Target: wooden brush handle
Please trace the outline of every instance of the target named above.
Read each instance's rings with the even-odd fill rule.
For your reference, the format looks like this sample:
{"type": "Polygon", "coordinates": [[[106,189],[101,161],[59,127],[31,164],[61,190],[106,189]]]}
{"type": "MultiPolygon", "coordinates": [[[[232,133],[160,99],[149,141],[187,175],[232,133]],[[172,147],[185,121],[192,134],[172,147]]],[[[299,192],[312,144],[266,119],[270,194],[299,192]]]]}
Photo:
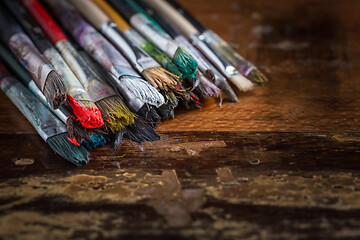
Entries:
{"type": "Polygon", "coordinates": [[[97,28],[100,29],[103,24],[108,21],[110,21],[109,17],[93,2],[90,0],[71,0],[70,2],[81,12],[89,22],[97,28]]]}
{"type": "Polygon", "coordinates": [[[189,37],[194,34],[198,33],[198,30],[183,16],[177,11],[169,4],[165,1],[161,0],[155,0],[157,1],[151,0],[146,0],[147,3],[152,7],[158,11],[163,17],[167,19],[177,27],[185,36],[189,37]]]}
{"type": "Polygon", "coordinates": [[[57,42],[67,40],[66,36],[58,25],[45,9],[40,3],[38,0],[20,0],[22,4],[23,4],[30,14],[35,20],[43,30],[44,32],[53,44],[56,44],[57,42]]]}
{"type": "Polygon", "coordinates": [[[123,33],[132,27],[127,23],[125,19],[120,16],[111,5],[110,5],[104,0],[93,0],[94,3],[104,11],[107,15],[117,26],[123,33]]]}

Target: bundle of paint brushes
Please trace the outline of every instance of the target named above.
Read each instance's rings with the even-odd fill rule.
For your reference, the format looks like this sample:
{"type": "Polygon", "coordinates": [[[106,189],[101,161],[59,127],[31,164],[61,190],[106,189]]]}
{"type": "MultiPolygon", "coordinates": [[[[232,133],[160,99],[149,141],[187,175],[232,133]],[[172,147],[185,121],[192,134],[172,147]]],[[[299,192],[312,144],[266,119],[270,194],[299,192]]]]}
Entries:
{"type": "Polygon", "coordinates": [[[222,98],[221,92],[233,102],[239,101],[231,86],[232,85],[242,91],[248,91],[253,89],[254,84],[261,85],[266,81],[266,77],[253,65],[230,48],[228,44],[212,31],[207,29],[179,5],[171,0],[40,0],[0,0],[0,85],[2,90],[18,108],[52,149],[66,159],[76,165],[81,165],[89,161],[88,151],[110,142],[113,147],[118,146],[124,137],[139,143],[159,140],[160,137],[153,128],[163,119],[174,118],[174,109],[179,105],[188,109],[201,107],[201,99],[212,97],[222,98]]]}

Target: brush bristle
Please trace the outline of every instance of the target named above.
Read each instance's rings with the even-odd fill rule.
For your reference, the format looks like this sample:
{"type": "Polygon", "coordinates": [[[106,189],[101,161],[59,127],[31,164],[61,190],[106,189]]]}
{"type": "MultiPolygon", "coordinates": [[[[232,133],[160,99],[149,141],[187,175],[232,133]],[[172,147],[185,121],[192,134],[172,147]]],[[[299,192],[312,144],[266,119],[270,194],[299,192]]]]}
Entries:
{"type": "Polygon", "coordinates": [[[123,139],[124,135],[126,131],[125,127],[124,129],[121,129],[121,130],[111,134],[110,136],[111,140],[110,139],[111,145],[111,147],[114,148],[118,147],[121,143],[123,139]]]}
{"type": "Polygon", "coordinates": [[[96,104],[100,111],[101,111],[103,118],[105,122],[105,126],[111,130],[113,132],[119,131],[121,129],[128,125],[132,124],[134,121],[134,115],[128,108],[122,100],[117,96],[110,96],[110,97],[97,101],[96,104]]]}
{"type": "Polygon", "coordinates": [[[232,100],[230,101],[236,102],[240,101],[239,100],[237,96],[229,84],[225,79],[224,81],[220,82],[219,82],[217,86],[232,100]]]}
{"type": "Polygon", "coordinates": [[[198,96],[192,92],[183,92],[180,96],[181,101],[178,101],[186,108],[184,109],[201,108],[201,105],[200,100],[198,96]]]}
{"type": "Polygon", "coordinates": [[[166,101],[165,104],[164,104],[157,109],[157,111],[163,120],[164,119],[172,119],[175,117],[174,110],[178,105],[179,100],[177,98],[173,92],[165,92],[164,95],[166,97],[166,101]]]}
{"type": "Polygon", "coordinates": [[[83,142],[82,145],[89,150],[92,150],[98,147],[105,145],[107,141],[106,137],[99,133],[92,133],[90,137],[91,139],[83,142]]]}
{"type": "Polygon", "coordinates": [[[221,90],[207,79],[204,74],[199,74],[199,81],[200,81],[199,85],[196,89],[200,96],[201,96],[204,98],[217,97],[220,95],[221,91],[221,90]]]}
{"type": "Polygon", "coordinates": [[[144,102],[157,107],[161,106],[165,101],[164,97],[152,86],[149,83],[142,79],[137,77],[127,76],[122,76],[120,80],[123,86],[125,87],[134,94],[134,96],[144,102]]]}
{"type": "Polygon", "coordinates": [[[85,100],[76,100],[69,95],[68,96],[68,102],[77,118],[80,122],[85,128],[95,128],[102,127],[104,124],[103,118],[102,118],[100,110],[98,108],[93,102],[85,100]]]}
{"type": "Polygon", "coordinates": [[[149,68],[144,70],[142,74],[149,83],[154,87],[159,90],[169,91],[170,89],[173,90],[177,90],[179,83],[179,77],[171,73],[165,69],[161,67],[152,67],[154,68],[149,68]]]}
{"type": "Polygon", "coordinates": [[[67,134],[65,133],[61,133],[63,134],[56,135],[47,139],[47,142],[52,149],[61,156],[65,159],[77,166],[80,166],[89,162],[89,155],[86,149],[82,146],[77,146],[69,142],[67,138],[67,134]]]}
{"type": "Polygon", "coordinates": [[[258,85],[262,85],[263,83],[268,81],[267,77],[257,69],[253,69],[248,76],[248,79],[252,81],[253,82],[258,85]]]}
{"type": "Polygon", "coordinates": [[[246,78],[244,76],[240,75],[235,75],[230,78],[230,79],[233,84],[240,90],[246,92],[244,91],[249,91],[253,89],[254,88],[254,84],[246,78]]]}
{"type": "Polygon", "coordinates": [[[57,109],[63,104],[66,99],[67,90],[65,85],[63,81],[60,77],[55,71],[51,71],[48,75],[45,82],[43,93],[48,102],[52,107],[53,109],[57,109]]]}
{"type": "Polygon", "coordinates": [[[186,78],[196,78],[196,73],[198,66],[198,64],[196,60],[188,53],[183,49],[179,47],[176,52],[173,59],[174,63],[178,66],[180,71],[183,73],[185,79],[186,78]]]}
{"type": "Polygon", "coordinates": [[[135,113],[139,116],[147,123],[151,125],[153,127],[155,127],[160,123],[161,119],[156,110],[151,106],[147,104],[145,104],[135,113]]]}
{"type": "Polygon", "coordinates": [[[67,119],[66,125],[68,132],[67,134],[68,140],[74,144],[79,146],[79,145],[87,140],[91,140],[91,137],[79,121],[77,121],[75,117],[71,116],[67,119]]]}
{"type": "Polygon", "coordinates": [[[143,122],[141,119],[137,118],[133,124],[126,127],[126,131],[125,136],[129,138],[129,139],[138,143],[142,143],[146,141],[156,141],[161,140],[161,138],[159,134],[149,125],[143,122]]]}

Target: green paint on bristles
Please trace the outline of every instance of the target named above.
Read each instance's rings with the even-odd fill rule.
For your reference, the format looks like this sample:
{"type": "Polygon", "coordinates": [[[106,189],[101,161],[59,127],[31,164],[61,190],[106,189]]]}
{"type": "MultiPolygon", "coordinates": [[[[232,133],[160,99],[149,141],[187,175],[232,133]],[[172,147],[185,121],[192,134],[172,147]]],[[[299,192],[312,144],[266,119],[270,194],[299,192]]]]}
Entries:
{"type": "Polygon", "coordinates": [[[174,56],[173,61],[179,68],[185,78],[189,78],[196,79],[196,72],[198,67],[198,63],[197,62],[190,54],[180,47],[179,47],[176,52],[174,56]]]}
{"type": "Polygon", "coordinates": [[[182,79],[183,81],[184,77],[177,65],[175,65],[169,57],[154,45],[152,43],[148,42],[145,43],[145,44],[140,47],[158,62],[167,70],[172,73],[178,76],[181,81],[182,79]]]}
{"type": "Polygon", "coordinates": [[[267,77],[258,70],[257,69],[253,69],[247,77],[248,79],[258,85],[262,85],[263,83],[268,81],[267,77]]]}

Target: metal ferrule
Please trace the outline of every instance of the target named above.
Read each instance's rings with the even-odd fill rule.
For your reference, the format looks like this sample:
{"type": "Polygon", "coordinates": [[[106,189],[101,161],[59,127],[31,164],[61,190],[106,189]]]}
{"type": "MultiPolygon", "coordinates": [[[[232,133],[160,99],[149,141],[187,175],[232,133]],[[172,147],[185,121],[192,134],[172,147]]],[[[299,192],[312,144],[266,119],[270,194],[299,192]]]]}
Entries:
{"type": "Polygon", "coordinates": [[[148,40],[157,46],[170,57],[173,58],[178,48],[178,46],[175,41],[168,36],[168,35],[161,31],[152,24],[143,14],[139,13],[131,17],[130,21],[131,25],[144,35],[145,35],[148,40]]]}
{"type": "Polygon", "coordinates": [[[31,41],[28,36],[23,33],[17,33],[12,36],[8,41],[8,45],[24,67],[25,67],[39,88],[43,91],[47,77],[51,71],[56,71],[43,57],[31,41]]]}
{"type": "Polygon", "coordinates": [[[33,126],[38,133],[45,141],[49,138],[62,133],[66,133],[67,131],[65,124],[58,119],[41,101],[16,79],[10,76],[9,76],[2,79],[0,85],[2,90],[16,106],[28,120],[33,126]]]}

